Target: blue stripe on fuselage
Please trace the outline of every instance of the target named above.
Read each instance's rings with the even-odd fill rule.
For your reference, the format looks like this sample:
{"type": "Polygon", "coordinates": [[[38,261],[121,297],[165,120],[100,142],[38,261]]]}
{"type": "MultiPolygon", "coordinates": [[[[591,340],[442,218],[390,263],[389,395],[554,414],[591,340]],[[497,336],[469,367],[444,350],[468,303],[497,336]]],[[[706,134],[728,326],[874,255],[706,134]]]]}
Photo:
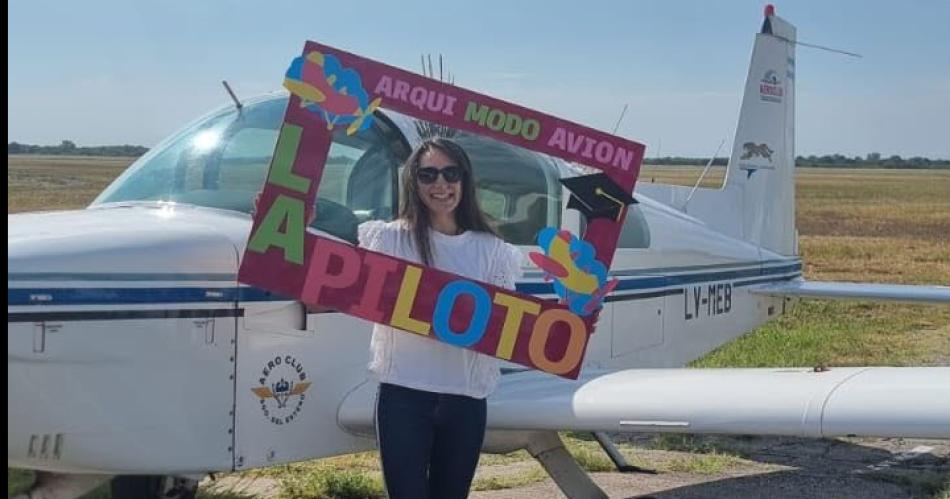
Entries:
{"type": "MultiPolygon", "coordinates": [[[[800,271],[802,266],[799,262],[794,264],[765,268],[754,268],[731,271],[710,272],[646,277],[621,278],[614,292],[637,290],[656,289],[712,281],[733,280],[754,277],[776,276],[777,275],[800,271]]],[[[554,292],[552,283],[534,282],[518,283],[518,291],[533,294],[550,294],[554,292]]]]}
{"type": "MultiPolygon", "coordinates": [[[[257,288],[243,287],[166,287],[148,288],[144,287],[126,288],[8,288],[8,306],[39,305],[125,305],[132,304],[248,302],[253,301],[287,301],[291,299],[257,288]]],[[[618,276],[620,282],[612,295],[623,295],[625,291],[636,291],[640,292],[712,281],[720,281],[762,277],[766,280],[783,280],[796,277],[801,270],[801,264],[796,262],[791,264],[768,267],[755,267],[729,271],[697,272],[657,276],[638,276],[634,277],[618,276]]],[[[551,295],[555,292],[551,282],[519,282],[516,288],[519,292],[538,295],[551,295]]]]}

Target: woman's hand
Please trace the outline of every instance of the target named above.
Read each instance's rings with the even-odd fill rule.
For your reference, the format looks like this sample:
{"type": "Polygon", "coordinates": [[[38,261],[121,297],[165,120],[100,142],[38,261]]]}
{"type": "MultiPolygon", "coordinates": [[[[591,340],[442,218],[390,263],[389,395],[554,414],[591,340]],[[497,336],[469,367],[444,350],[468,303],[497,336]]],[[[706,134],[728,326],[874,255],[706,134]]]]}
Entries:
{"type": "Polygon", "coordinates": [[[252,202],[252,209],[251,213],[252,217],[255,217],[257,213],[258,206],[262,192],[263,191],[258,191],[255,195],[252,202]]]}

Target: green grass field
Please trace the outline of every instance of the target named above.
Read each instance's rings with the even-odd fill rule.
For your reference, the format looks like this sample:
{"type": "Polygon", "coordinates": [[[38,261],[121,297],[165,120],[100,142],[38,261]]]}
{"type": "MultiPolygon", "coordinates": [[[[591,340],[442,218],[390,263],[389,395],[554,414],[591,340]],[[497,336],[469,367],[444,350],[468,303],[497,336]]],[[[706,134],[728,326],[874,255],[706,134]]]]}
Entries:
{"type": "MultiPolygon", "coordinates": [[[[861,170],[799,169],[796,176],[798,228],[807,279],[908,283],[950,284],[950,170],[861,170]]],[[[822,301],[804,301],[790,313],[692,362],[695,367],[894,365],[950,365],[950,307],[822,301]]],[[[84,207],[132,161],[127,158],[8,156],[8,213],[84,207]]],[[[284,497],[380,497],[381,491],[375,453],[367,453],[252,471],[247,474],[279,479],[284,497]]],[[[507,488],[545,479],[540,467],[523,452],[507,456],[483,456],[474,490],[507,488]],[[494,467],[508,467],[519,463],[516,474],[492,473],[494,467]]],[[[713,450],[650,464],[662,472],[716,473],[735,465],[741,457],[713,450]]],[[[639,180],[693,185],[702,169],[693,167],[645,167],[639,180]]],[[[576,435],[565,436],[570,448],[589,471],[611,469],[597,445],[576,435]]],[[[31,474],[10,469],[7,491],[23,489],[31,474]]],[[[722,183],[723,168],[712,168],[701,185],[712,188],[722,183]]],[[[206,498],[244,497],[222,492],[204,491],[206,498]]],[[[637,448],[624,447],[624,452],[637,464],[637,448]]],[[[950,484],[934,497],[950,498],[950,484]]],[[[96,497],[107,497],[101,490],[96,497]]]]}

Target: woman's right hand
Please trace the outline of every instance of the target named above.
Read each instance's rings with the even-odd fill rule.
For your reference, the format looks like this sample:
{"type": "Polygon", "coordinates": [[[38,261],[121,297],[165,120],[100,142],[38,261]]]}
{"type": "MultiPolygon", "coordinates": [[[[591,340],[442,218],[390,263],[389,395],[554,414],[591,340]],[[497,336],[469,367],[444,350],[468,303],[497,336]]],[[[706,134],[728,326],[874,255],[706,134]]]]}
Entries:
{"type": "Polygon", "coordinates": [[[262,191],[258,191],[255,195],[252,202],[252,209],[251,213],[252,217],[256,217],[258,207],[261,195],[262,195],[262,191]]]}

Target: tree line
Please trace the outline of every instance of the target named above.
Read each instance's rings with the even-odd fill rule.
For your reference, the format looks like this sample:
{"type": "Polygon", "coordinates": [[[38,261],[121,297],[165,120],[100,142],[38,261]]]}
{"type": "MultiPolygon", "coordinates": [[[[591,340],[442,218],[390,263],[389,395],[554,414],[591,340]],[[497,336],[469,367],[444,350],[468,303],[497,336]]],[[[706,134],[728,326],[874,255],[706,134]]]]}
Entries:
{"type": "Polygon", "coordinates": [[[60,145],[50,146],[42,146],[38,145],[22,144],[15,142],[8,143],[8,154],[27,154],[60,155],[99,156],[114,156],[137,157],[142,155],[149,150],[146,147],[134,145],[122,145],[79,147],[74,142],[67,140],[63,140],[60,145]]]}
{"type": "MultiPolygon", "coordinates": [[[[950,159],[933,159],[917,156],[909,158],[903,158],[897,154],[885,158],[879,153],[871,153],[863,157],[858,156],[850,157],[839,154],[816,156],[818,155],[802,156],[797,156],[795,162],[797,167],[838,168],[880,168],[913,169],[950,168],[950,159]]],[[[664,157],[644,158],[644,164],[653,165],[689,165],[704,166],[709,162],[709,158],[696,158],[673,156],[664,157]]],[[[717,157],[712,162],[712,166],[726,166],[728,162],[728,157],[717,157]]]]}
{"type": "MultiPolygon", "coordinates": [[[[863,157],[858,156],[850,157],[839,154],[816,156],[796,156],[796,166],[803,167],[858,168],[886,168],[909,169],[950,168],[950,159],[931,159],[917,156],[909,158],[903,158],[897,154],[885,158],[879,153],[871,153],[863,157]]],[[[31,145],[14,142],[8,143],[8,154],[78,155],[83,156],[114,156],[139,157],[149,150],[145,147],[134,145],[121,145],[81,147],[68,140],[63,140],[60,145],[50,146],[31,145]]],[[[698,158],[675,156],[644,158],[644,164],[653,165],[691,165],[704,166],[709,162],[709,158],[698,158]]],[[[725,166],[729,159],[724,157],[718,157],[713,160],[713,166],[725,166]]]]}

